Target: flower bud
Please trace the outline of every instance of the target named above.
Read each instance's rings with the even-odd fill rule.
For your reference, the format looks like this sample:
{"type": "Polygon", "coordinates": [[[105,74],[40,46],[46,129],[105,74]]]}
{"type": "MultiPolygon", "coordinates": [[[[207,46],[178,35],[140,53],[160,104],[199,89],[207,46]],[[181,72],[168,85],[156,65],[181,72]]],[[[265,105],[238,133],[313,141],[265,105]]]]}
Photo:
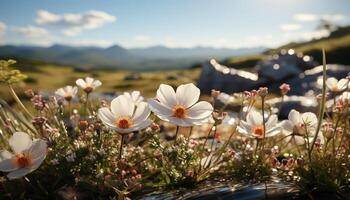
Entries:
{"type": "Polygon", "coordinates": [[[213,98],[217,98],[220,94],[220,91],[218,90],[212,89],[211,91],[211,95],[213,98]]]}
{"type": "Polygon", "coordinates": [[[24,91],[25,95],[29,98],[33,98],[35,94],[34,93],[32,89],[28,89],[24,91]]]}
{"type": "Polygon", "coordinates": [[[266,87],[260,87],[257,93],[258,93],[259,96],[263,97],[267,96],[268,92],[268,88],[266,87]]]}
{"type": "Polygon", "coordinates": [[[85,131],[88,127],[89,126],[89,122],[86,120],[80,120],[78,124],[78,126],[81,131],[85,131]]]}
{"type": "Polygon", "coordinates": [[[282,95],[283,95],[287,94],[290,90],[290,86],[291,85],[284,83],[278,88],[280,88],[282,95]]]}

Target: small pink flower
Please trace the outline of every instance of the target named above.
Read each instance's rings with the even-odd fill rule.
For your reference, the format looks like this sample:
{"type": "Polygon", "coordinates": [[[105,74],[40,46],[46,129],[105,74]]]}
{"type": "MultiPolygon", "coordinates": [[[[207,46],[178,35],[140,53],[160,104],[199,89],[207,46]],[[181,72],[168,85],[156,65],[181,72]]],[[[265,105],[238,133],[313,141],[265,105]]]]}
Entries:
{"type": "Polygon", "coordinates": [[[284,83],[279,87],[281,91],[281,92],[283,95],[287,94],[290,90],[290,85],[285,83],[284,83]]]}

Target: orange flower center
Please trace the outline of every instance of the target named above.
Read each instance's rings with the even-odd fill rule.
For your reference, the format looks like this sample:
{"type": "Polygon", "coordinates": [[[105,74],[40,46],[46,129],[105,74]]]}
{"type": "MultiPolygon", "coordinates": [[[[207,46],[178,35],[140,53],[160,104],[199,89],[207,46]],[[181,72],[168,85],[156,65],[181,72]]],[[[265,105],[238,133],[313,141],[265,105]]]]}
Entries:
{"type": "Polygon", "coordinates": [[[126,117],[119,117],[115,122],[115,123],[118,128],[124,129],[131,128],[133,124],[132,119],[131,121],[130,117],[124,116],[126,117]]]}
{"type": "Polygon", "coordinates": [[[22,168],[29,166],[32,162],[32,159],[30,155],[21,154],[17,154],[15,160],[16,165],[22,168]]]}
{"type": "Polygon", "coordinates": [[[253,135],[258,138],[263,138],[264,136],[264,127],[262,126],[257,126],[259,127],[254,127],[252,130],[253,135]]]}
{"type": "Polygon", "coordinates": [[[181,118],[185,118],[187,115],[187,111],[185,107],[180,105],[176,105],[176,107],[175,105],[172,111],[173,111],[173,117],[181,118]]]}
{"type": "Polygon", "coordinates": [[[332,91],[335,92],[339,92],[340,91],[338,87],[339,86],[333,86],[332,91]]]}

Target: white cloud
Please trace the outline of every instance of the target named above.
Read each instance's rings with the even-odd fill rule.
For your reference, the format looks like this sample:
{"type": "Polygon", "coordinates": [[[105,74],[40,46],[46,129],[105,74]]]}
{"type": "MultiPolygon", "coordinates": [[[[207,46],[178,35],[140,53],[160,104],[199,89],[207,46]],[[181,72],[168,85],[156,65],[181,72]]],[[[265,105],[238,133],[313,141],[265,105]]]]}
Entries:
{"type": "Polygon", "coordinates": [[[347,16],[340,14],[324,14],[320,15],[305,13],[294,14],[293,18],[298,21],[309,22],[317,21],[323,19],[328,21],[335,22],[341,21],[347,18],[345,17],[347,16]]]}
{"type": "Polygon", "coordinates": [[[320,18],[316,15],[314,14],[302,13],[298,13],[300,14],[296,14],[292,17],[296,20],[299,21],[316,21],[320,18]]]}
{"type": "Polygon", "coordinates": [[[134,40],[137,42],[144,43],[148,43],[152,41],[152,38],[150,36],[142,35],[137,35],[139,36],[135,36],[134,40]]]}
{"type": "Polygon", "coordinates": [[[62,33],[67,36],[73,36],[78,35],[81,31],[89,29],[95,29],[100,27],[107,23],[114,22],[117,18],[105,12],[101,11],[92,10],[82,13],[69,13],[57,14],[44,10],[39,10],[37,13],[36,23],[43,25],[50,25],[59,27],[63,28],[62,33]]]}
{"type": "Polygon", "coordinates": [[[13,26],[12,31],[26,37],[41,37],[46,36],[48,35],[48,31],[45,29],[38,27],[28,25],[30,26],[22,27],[14,27],[13,26]]]}
{"type": "Polygon", "coordinates": [[[296,31],[302,28],[303,27],[299,24],[284,24],[280,26],[281,30],[286,31],[296,31]]]}
{"type": "Polygon", "coordinates": [[[0,22],[0,35],[4,34],[7,28],[6,24],[2,22],[0,22]]]}
{"type": "Polygon", "coordinates": [[[335,22],[341,21],[347,18],[346,17],[346,16],[340,14],[336,14],[334,15],[324,15],[320,16],[320,18],[328,21],[335,22]]]}

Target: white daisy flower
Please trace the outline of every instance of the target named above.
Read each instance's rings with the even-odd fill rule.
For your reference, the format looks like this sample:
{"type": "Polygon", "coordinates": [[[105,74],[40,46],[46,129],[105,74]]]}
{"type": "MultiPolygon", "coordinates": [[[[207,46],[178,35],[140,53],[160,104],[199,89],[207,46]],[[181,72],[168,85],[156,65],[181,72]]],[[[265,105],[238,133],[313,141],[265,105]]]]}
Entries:
{"type": "Polygon", "coordinates": [[[332,77],[326,80],[326,85],[330,91],[331,90],[332,92],[336,92],[336,93],[340,92],[344,90],[348,87],[348,80],[346,79],[340,79],[339,82],[336,78],[332,77]]]}
{"type": "Polygon", "coordinates": [[[101,81],[97,80],[94,79],[90,77],[86,77],[85,80],[81,79],[78,79],[76,82],[77,85],[83,89],[86,93],[90,93],[98,87],[102,85],[101,81]]]}
{"type": "Polygon", "coordinates": [[[288,120],[284,120],[281,124],[281,128],[282,127],[284,131],[283,132],[285,136],[286,136],[285,141],[293,144],[300,145],[305,144],[305,138],[308,134],[310,138],[311,137],[315,135],[315,133],[317,126],[318,121],[317,116],[313,113],[309,112],[301,113],[293,109],[294,110],[291,110],[288,116],[288,120]]]}
{"type": "Polygon", "coordinates": [[[59,90],[56,90],[55,94],[62,97],[67,101],[71,101],[76,95],[78,91],[78,89],[75,85],[74,87],[72,86],[66,86],[66,87],[58,89],[59,90]]]}
{"type": "Polygon", "coordinates": [[[141,96],[139,91],[134,91],[130,93],[128,92],[124,92],[124,95],[133,101],[135,105],[138,105],[139,103],[144,101],[144,98],[141,96]]]}
{"type": "Polygon", "coordinates": [[[144,102],[141,102],[136,106],[134,102],[130,100],[127,96],[121,95],[111,101],[110,109],[106,107],[98,109],[98,115],[102,122],[107,126],[115,130],[121,134],[125,134],[129,133],[143,129],[147,127],[151,124],[151,120],[147,119],[150,114],[150,110],[148,104],[144,102]]]}
{"type": "MultiPolygon", "coordinates": [[[[255,110],[252,110],[247,114],[246,121],[241,121],[238,128],[238,132],[252,138],[263,139],[264,137],[264,132],[263,117],[261,113],[255,110]]],[[[266,121],[265,126],[266,130],[265,131],[265,138],[274,136],[280,133],[280,127],[277,126],[277,122],[278,120],[277,115],[271,115],[266,121]]]]}
{"type": "Polygon", "coordinates": [[[180,85],[177,89],[175,94],[173,87],[162,83],[157,91],[156,99],[152,99],[148,101],[151,109],[159,118],[163,120],[171,123],[178,126],[182,126],[187,127],[201,124],[205,123],[207,118],[211,117],[213,111],[213,107],[210,103],[203,101],[198,102],[200,95],[200,90],[193,83],[180,85]]]}
{"type": "Polygon", "coordinates": [[[38,168],[45,158],[47,150],[47,145],[45,141],[41,139],[36,139],[32,140],[29,135],[23,132],[16,132],[8,141],[13,153],[9,152],[10,151],[4,150],[0,151],[0,171],[9,172],[6,176],[10,179],[14,179],[22,177],[30,173],[38,168]]]}

